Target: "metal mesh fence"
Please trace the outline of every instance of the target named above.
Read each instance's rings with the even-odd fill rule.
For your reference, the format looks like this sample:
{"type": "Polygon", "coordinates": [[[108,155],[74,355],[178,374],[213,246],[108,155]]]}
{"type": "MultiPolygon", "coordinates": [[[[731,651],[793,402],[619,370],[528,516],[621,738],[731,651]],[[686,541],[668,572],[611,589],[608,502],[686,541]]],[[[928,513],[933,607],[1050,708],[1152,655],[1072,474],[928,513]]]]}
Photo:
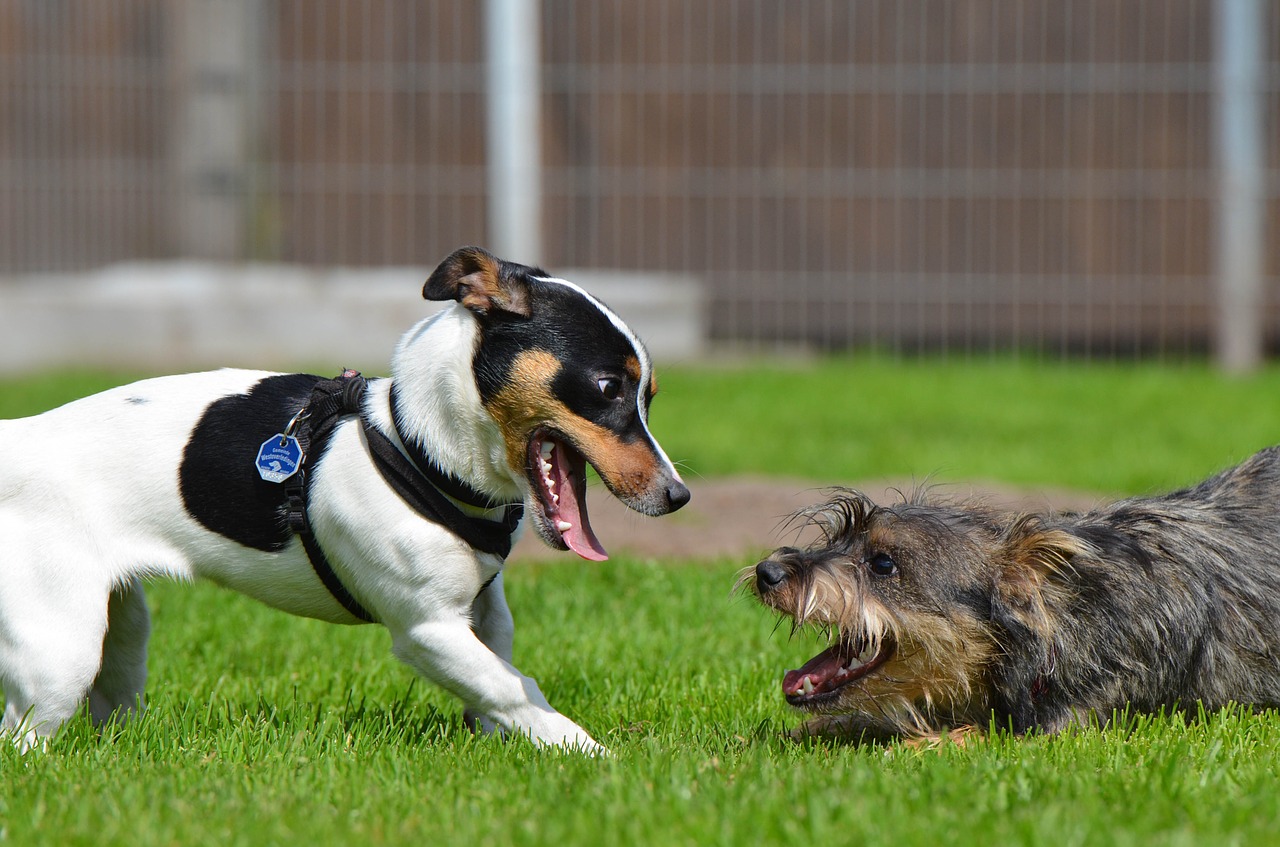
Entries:
{"type": "MultiPolygon", "coordinates": [[[[1046,353],[1185,355],[1205,349],[1214,309],[1213,21],[1211,0],[813,0],[692,3],[669,0],[545,0],[541,5],[542,127],[506,126],[513,139],[539,132],[543,153],[543,263],[554,269],[593,268],[689,274],[706,284],[711,337],[754,347],[788,344],[978,351],[1015,347],[1046,353]]],[[[331,265],[433,264],[458,244],[487,242],[486,209],[503,194],[486,186],[482,4],[464,0],[273,0],[0,0],[0,272],[79,269],[129,259],[192,257],[331,265]]],[[[1280,339],[1280,12],[1265,10],[1266,273],[1263,312],[1270,345],[1280,339]]]]}

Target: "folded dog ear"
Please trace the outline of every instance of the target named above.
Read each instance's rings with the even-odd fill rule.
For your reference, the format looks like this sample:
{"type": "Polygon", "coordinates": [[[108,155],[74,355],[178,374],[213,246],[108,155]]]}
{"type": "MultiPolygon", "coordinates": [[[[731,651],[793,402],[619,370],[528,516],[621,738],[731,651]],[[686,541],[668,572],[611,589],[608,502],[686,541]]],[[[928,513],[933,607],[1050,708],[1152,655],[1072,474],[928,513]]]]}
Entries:
{"type": "Polygon", "coordinates": [[[444,260],[434,271],[424,285],[423,294],[425,299],[434,301],[455,300],[477,315],[485,318],[496,311],[524,317],[530,316],[528,283],[507,265],[482,248],[470,246],[458,249],[444,260]]]}
{"type": "Polygon", "coordinates": [[[1056,664],[1058,614],[1072,590],[1061,578],[1071,574],[1075,557],[1093,555],[1093,549],[1087,542],[1063,530],[1046,528],[1037,517],[1023,516],[1007,527],[1000,541],[996,582],[991,599],[992,622],[1004,635],[999,639],[1003,652],[991,671],[992,705],[999,721],[1008,721],[1013,732],[1020,734],[1039,726],[1050,726],[1062,718],[1063,702],[1045,695],[1053,681],[1056,664]]]}
{"type": "Polygon", "coordinates": [[[1071,570],[1071,562],[1077,556],[1089,554],[1092,549],[1086,541],[1063,530],[1046,528],[1036,517],[1028,516],[1014,521],[1005,532],[1001,542],[1000,570],[996,587],[997,602],[1005,609],[1020,618],[1023,625],[1045,636],[1051,624],[1047,607],[1053,604],[1053,594],[1064,589],[1051,578],[1071,570]]]}

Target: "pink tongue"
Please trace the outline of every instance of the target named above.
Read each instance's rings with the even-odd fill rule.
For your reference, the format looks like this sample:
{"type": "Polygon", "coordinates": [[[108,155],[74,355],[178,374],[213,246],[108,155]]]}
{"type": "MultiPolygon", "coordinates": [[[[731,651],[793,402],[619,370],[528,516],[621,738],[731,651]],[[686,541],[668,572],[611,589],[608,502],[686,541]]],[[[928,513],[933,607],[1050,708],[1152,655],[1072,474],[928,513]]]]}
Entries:
{"type": "Polygon", "coordinates": [[[585,495],[585,461],[581,461],[581,467],[570,468],[566,450],[558,444],[553,465],[556,481],[556,489],[559,496],[557,520],[571,523],[571,528],[561,531],[561,536],[571,550],[586,560],[601,561],[608,559],[608,554],[596,537],[589,523],[584,496],[579,500],[580,494],[585,495]],[[574,480],[575,474],[580,479],[574,480]]]}
{"type": "Polygon", "coordinates": [[[806,677],[812,677],[811,683],[816,690],[821,690],[823,684],[827,682],[839,672],[845,662],[837,645],[826,650],[814,657],[799,669],[786,671],[782,684],[784,695],[794,695],[803,693],[803,682],[806,677]]]}

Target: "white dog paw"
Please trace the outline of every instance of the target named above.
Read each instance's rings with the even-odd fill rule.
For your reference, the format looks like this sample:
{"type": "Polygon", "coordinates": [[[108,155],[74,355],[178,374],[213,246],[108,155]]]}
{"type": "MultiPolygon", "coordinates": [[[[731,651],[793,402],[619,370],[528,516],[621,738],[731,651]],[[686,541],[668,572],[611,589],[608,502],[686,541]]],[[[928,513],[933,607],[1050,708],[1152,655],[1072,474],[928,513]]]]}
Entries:
{"type": "Polygon", "coordinates": [[[554,727],[545,727],[539,732],[530,733],[532,740],[540,746],[552,746],[594,757],[610,756],[608,749],[596,741],[584,730],[563,716],[557,716],[559,720],[554,727]]]}

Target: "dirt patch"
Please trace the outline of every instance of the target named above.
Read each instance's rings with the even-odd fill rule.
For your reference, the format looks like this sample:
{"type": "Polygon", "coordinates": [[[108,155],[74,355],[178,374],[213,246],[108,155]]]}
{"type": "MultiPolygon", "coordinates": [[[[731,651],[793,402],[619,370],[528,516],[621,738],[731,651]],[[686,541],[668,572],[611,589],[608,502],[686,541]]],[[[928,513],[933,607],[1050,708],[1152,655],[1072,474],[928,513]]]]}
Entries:
{"type": "MultiPolygon", "coordinates": [[[[796,543],[796,529],[788,529],[788,517],[798,510],[823,500],[825,484],[799,480],[749,477],[736,477],[691,482],[692,500],[683,510],[662,518],[649,518],[628,510],[597,484],[588,493],[588,506],[595,532],[612,555],[625,553],[646,558],[740,558],[747,561],[782,544],[796,543]]],[[[1087,509],[1106,499],[1096,495],[1063,490],[1041,489],[1032,490],[987,483],[957,483],[934,485],[941,495],[956,498],[974,497],[1015,510],[1031,511],[1087,509]]],[[[891,503],[902,498],[899,492],[914,490],[916,481],[869,481],[850,485],[870,495],[877,503],[891,503]]],[[[512,561],[557,559],[565,555],[546,547],[533,533],[528,531],[512,553],[512,561]]]]}

